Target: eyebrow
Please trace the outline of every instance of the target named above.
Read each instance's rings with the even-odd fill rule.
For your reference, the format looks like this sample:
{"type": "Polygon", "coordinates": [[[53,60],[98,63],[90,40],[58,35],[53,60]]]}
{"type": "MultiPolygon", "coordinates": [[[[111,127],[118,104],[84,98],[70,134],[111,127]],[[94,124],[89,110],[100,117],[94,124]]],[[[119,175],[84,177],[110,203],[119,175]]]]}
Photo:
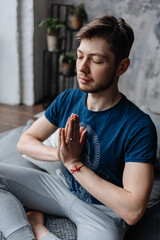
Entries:
{"type": "MultiPolygon", "coordinates": [[[[90,55],[88,56],[97,56],[102,57],[106,59],[106,56],[95,52],[95,53],[88,54],[90,55]]],[[[83,54],[83,52],[79,49],[77,49],[77,52],[79,52],[83,54]]]]}

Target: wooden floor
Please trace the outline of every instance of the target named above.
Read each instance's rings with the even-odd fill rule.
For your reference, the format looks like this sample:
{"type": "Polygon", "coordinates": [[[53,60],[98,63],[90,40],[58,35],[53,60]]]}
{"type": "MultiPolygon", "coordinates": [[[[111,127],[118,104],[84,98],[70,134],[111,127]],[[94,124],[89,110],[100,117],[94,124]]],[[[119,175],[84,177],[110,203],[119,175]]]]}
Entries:
{"type": "Polygon", "coordinates": [[[36,114],[40,112],[44,111],[42,104],[40,104],[33,106],[18,105],[14,106],[2,104],[0,104],[0,132],[3,132],[11,129],[16,127],[24,125],[29,119],[35,119],[34,116],[36,114]]]}

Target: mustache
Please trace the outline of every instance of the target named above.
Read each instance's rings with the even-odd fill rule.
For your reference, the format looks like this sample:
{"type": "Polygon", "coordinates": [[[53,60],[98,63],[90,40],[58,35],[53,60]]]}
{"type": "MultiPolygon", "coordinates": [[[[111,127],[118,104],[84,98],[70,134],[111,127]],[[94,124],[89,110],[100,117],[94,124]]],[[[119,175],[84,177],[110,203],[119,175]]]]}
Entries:
{"type": "Polygon", "coordinates": [[[92,78],[85,75],[81,73],[77,74],[78,78],[81,78],[86,80],[89,81],[94,80],[92,78]]]}

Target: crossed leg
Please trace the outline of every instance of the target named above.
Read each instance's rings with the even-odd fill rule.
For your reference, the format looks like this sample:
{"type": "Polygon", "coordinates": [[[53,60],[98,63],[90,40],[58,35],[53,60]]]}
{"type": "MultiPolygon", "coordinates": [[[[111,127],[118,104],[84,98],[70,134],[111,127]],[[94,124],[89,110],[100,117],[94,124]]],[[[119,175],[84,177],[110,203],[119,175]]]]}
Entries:
{"type": "Polygon", "coordinates": [[[41,171],[20,167],[10,165],[0,164],[0,178],[1,184],[0,197],[1,201],[0,208],[0,212],[5,217],[0,219],[1,232],[5,233],[6,240],[31,240],[35,239],[34,233],[36,236],[37,240],[60,240],[54,234],[50,233],[44,226],[44,219],[42,214],[37,212],[31,213],[28,214],[28,220],[22,205],[23,204],[32,209],[46,213],[70,218],[77,226],[77,240],[95,240],[99,239],[104,240],[122,240],[124,236],[127,227],[124,221],[111,211],[104,206],[96,206],[87,203],[81,200],[72,194],[58,176],[54,176],[41,171]],[[9,214],[6,214],[7,210],[9,214]],[[32,225],[33,233],[31,227],[32,225]]]}
{"type": "MultiPolygon", "coordinates": [[[[69,191],[65,185],[57,175],[51,175],[47,173],[37,170],[21,167],[10,165],[0,164],[0,196],[1,202],[0,207],[0,211],[3,216],[0,220],[0,229],[3,233],[7,240],[32,240],[36,238],[33,233],[25,212],[23,206],[24,205],[29,208],[49,214],[54,214],[58,216],[68,216],[70,205],[75,198],[75,196],[69,191]]],[[[55,240],[59,239],[52,234],[47,234],[48,233],[44,227],[43,229],[45,231],[48,237],[44,238],[46,240],[51,239],[55,240]]],[[[42,224],[43,220],[41,216],[38,218],[42,220],[41,225],[38,223],[39,230],[42,229],[42,224]]],[[[34,232],[36,230],[35,226],[32,226],[34,232]]],[[[40,234],[39,239],[43,238],[40,234]]],[[[42,232],[41,230],[42,235],[46,235],[42,232]]],[[[31,214],[30,217],[31,220],[31,214]]]]}

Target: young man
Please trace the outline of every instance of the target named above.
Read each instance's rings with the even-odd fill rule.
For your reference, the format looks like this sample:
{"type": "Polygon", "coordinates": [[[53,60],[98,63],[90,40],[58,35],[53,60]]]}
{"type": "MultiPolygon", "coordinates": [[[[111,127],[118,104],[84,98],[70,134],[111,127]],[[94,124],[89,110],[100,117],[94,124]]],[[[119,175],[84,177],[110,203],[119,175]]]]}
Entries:
{"type": "Polygon", "coordinates": [[[2,195],[1,207],[9,209],[11,202],[14,210],[6,221],[2,229],[8,239],[24,240],[35,239],[33,235],[20,202],[26,206],[37,211],[28,213],[28,218],[37,240],[49,240],[58,239],[44,227],[43,213],[53,214],[70,218],[77,225],[77,240],[123,240],[128,225],[133,225],[141,218],[145,211],[153,182],[153,165],[156,153],[156,133],[155,128],[150,118],[118,91],[118,79],[127,69],[130,63],[128,56],[135,37],[131,28],[123,19],[117,20],[114,16],[105,15],[84,26],[77,34],[77,38],[80,42],[77,52],[77,76],[80,89],[70,89],[59,95],[46,111],[44,116],[37,120],[21,137],[17,147],[20,152],[41,160],[52,161],[58,159],[63,162],[65,168],[64,179],[39,171],[22,168],[16,168],[1,165],[0,172],[4,182],[5,190],[2,195]],[[43,141],[51,135],[59,127],[59,143],[57,149],[43,145],[43,141]],[[8,202],[5,201],[7,195],[8,202]]]}

